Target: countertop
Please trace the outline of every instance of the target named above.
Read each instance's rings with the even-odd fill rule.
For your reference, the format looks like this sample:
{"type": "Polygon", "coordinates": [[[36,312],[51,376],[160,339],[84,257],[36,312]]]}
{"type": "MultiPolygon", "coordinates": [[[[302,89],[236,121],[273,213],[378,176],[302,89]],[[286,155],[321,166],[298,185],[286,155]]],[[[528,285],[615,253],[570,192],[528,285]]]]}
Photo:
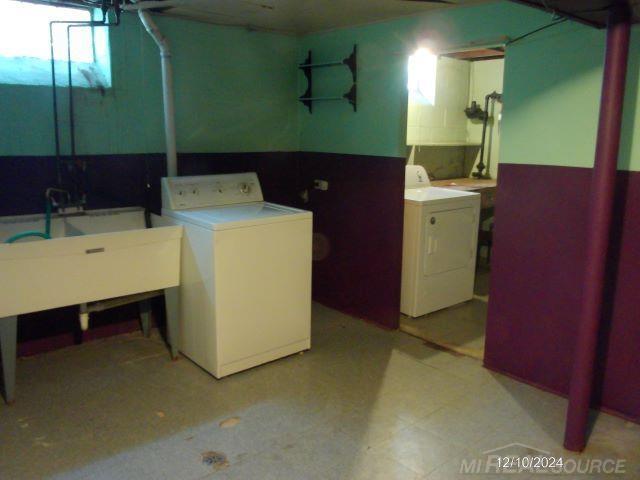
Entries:
{"type": "Polygon", "coordinates": [[[479,190],[496,188],[497,184],[497,179],[486,179],[464,178],[454,178],[456,179],[436,180],[431,180],[431,186],[467,190],[479,190]]]}
{"type": "Polygon", "coordinates": [[[455,179],[437,180],[430,181],[432,186],[460,190],[478,192],[481,196],[481,210],[482,208],[481,220],[487,218],[492,215],[495,202],[495,194],[498,180],[494,179],[457,178],[456,178],[455,179]]]}

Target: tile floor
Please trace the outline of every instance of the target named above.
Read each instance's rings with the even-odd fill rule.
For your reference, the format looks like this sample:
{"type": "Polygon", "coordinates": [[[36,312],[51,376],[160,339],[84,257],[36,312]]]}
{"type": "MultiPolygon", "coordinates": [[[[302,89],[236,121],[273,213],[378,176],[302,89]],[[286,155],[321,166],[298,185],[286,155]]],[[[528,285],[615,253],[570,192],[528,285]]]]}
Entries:
{"type": "Polygon", "coordinates": [[[479,360],[484,359],[484,349],[487,313],[489,288],[490,270],[485,265],[480,265],[476,273],[474,292],[474,298],[470,301],[415,318],[401,315],[400,320],[400,329],[404,332],[436,345],[479,360]]]}
{"type": "MultiPolygon", "coordinates": [[[[159,336],[146,339],[139,334],[125,335],[20,360],[18,364],[17,402],[12,406],[0,405],[0,479],[260,479],[439,479],[474,478],[460,472],[461,462],[488,458],[482,453],[514,442],[537,448],[572,461],[599,458],[625,458],[626,479],[640,478],[640,427],[605,414],[598,416],[587,451],[579,457],[561,450],[565,400],[483,369],[479,361],[428,348],[420,340],[400,332],[387,332],[319,305],[314,305],[312,350],[217,381],[186,359],[172,362],[159,336]]],[[[481,475],[477,478],[531,478],[539,475],[523,474],[481,475]]],[[[521,453],[525,447],[511,446],[509,454],[521,453]]]]}

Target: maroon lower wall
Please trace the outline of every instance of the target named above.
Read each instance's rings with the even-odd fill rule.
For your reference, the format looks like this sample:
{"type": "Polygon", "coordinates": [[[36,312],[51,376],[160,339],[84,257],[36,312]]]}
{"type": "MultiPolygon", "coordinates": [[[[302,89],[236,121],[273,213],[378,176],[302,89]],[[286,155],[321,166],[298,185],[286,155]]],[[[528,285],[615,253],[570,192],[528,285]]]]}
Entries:
{"type": "MultiPolygon", "coordinates": [[[[580,306],[590,169],[502,164],[498,189],[485,365],[564,395],[567,391],[580,306]]],[[[314,214],[314,246],[313,291],[314,299],[355,316],[392,328],[397,326],[399,310],[404,169],[404,160],[399,158],[297,152],[285,153],[196,154],[180,155],[180,174],[199,174],[257,170],[268,200],[310,209],[314,214]],[[312,188],[314,178],[329,181],[329,190],[321,191],[312,188]],[[299,193],[307,188],[310,201],[302,203],[299,193]]],[[[614,226],[609,261],[607,305],[601,338],[596,395],[593,402],[635,420],[640,419],[640,363],[636,353],[640,340],[640,311],[637,291],[640,284],[640,172],[619,172],[614,226]]],[[[146,202],[153,211],[159,208],[158,180],[164,168],[162,155],[92,157],[89,181],[91,208],[137,205],[146,202]],[[153,187],[150,197],[145,195],[143,186],[149,176],[153,187]]],[[[50,158],[0,158],[6,192],[0,192],[0,209],[3,215],[39,212],[43,189],[53,183],[50,158]]],[[[22,316],[19,326],[20,350],[23,355],[80,342],[75,308],[22,316]]],[[[136,308],[128,306],[95,316],[92,329],[83,340],[135,329],[136,308]]]]}
{"type": "Polygon", "coordinates": [[[301,186],[309,189],[309,202],[304,207],[314,212],[314,243],[313,288],[314,299],[341,311],[389,328],[397,328],[399,321],[404,195],[404,171],[405,159],[401,158],[303,152],[299,158],[301,186]],[[314,179],[326,180],[330,183],[327,191],[312,189],[314,179]]]}
{"type": "MultiPolygon", "coordinates": [[[[179,154],[179,174],[190,175],[252,171],[258,173],[266,200],[308,209],[314,212],[315,252],[313,270],[313,299],[360,318],[391,328],[397,327],[399,310],[404,170],[404,160],[397,158],[299,152],[238,153],[179,154]],[[326,192],[312,189],[314,178],[328,180],[330,185],[326,192]],[[299,193],[307,188],[310,201],[303,202],[299,193]]],[[[139,155],[100,155],[83,158],[87,161],[86,188],[88,192],[88,208],[106,208],[140,205],[159,213],[160,205],[159,179],[165,172],[164,155],[157,154],[139,155]],[[148,181],[152,189],[145,190],[148,181]]],[[[127,306],[92,315],[92,330],[83,334],[79,329],[76,307],[72,307],[20,316],[18,329],[19,355],[27,355],[137,328],[137,306],[127,306]]],[[[1,157],[0,166],[4,188],[0,193],[0,215],[16,215],[42,212],[44,208],[44,189],[55,184],[55,157],[1,157]]]]}
{"type": "MultiPolygon", "coordinates": [[[[587,210],[591,170],[581,168],[527,165],[500,164],[496,212],[485,360],[486,366],[562,394],[568,393],[573,353],[579,318],[587,220],[587,210]]],[[[640,172],[619,172],[614,223],[608,269],[608,284],[604,325],[601,336],[597,383],[594,403],[636,421],[640,420],[640,362],[637,351],[640,344],[640,309],[638,289],[640,285],[640,172]]]]}

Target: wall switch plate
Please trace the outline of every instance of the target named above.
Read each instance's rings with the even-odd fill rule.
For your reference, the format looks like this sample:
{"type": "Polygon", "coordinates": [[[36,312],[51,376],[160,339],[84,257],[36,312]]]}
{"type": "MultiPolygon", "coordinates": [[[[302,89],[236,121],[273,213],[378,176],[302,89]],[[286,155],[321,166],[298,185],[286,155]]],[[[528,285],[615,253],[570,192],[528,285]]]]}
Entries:
{"type": "Polygon", "coordinates": [[[328,181],[315,179],[314,182],[314,188],[319,190],[326,191],[329,189],[329,185],[328,181]]]}

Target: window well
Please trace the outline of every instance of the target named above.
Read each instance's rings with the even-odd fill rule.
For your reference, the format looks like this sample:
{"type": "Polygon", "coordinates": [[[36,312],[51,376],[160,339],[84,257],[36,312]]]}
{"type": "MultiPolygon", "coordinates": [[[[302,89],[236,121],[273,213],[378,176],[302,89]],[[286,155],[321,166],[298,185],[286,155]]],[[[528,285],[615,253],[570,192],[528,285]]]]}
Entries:
{"type": "MultiPolygon", "coordinates": [[[[0,0],[0,83],[5,84],[40,85],[51,85],[51,68],[50,21],[88,21],[99,18],[100,12],[94,13],[93,9],[55,6],[12,0],[0,0]]],[[[67,71],[69,53],[72,66],[72,81],[74,86],[86,88],[110,88],[111,80],[109,53],[108,29],[103,27],[79,26],[68,28],[70,24],[53,24],[54,59],[56,74],[56,84],[60,86],[68,86],[67,71]]]]}

